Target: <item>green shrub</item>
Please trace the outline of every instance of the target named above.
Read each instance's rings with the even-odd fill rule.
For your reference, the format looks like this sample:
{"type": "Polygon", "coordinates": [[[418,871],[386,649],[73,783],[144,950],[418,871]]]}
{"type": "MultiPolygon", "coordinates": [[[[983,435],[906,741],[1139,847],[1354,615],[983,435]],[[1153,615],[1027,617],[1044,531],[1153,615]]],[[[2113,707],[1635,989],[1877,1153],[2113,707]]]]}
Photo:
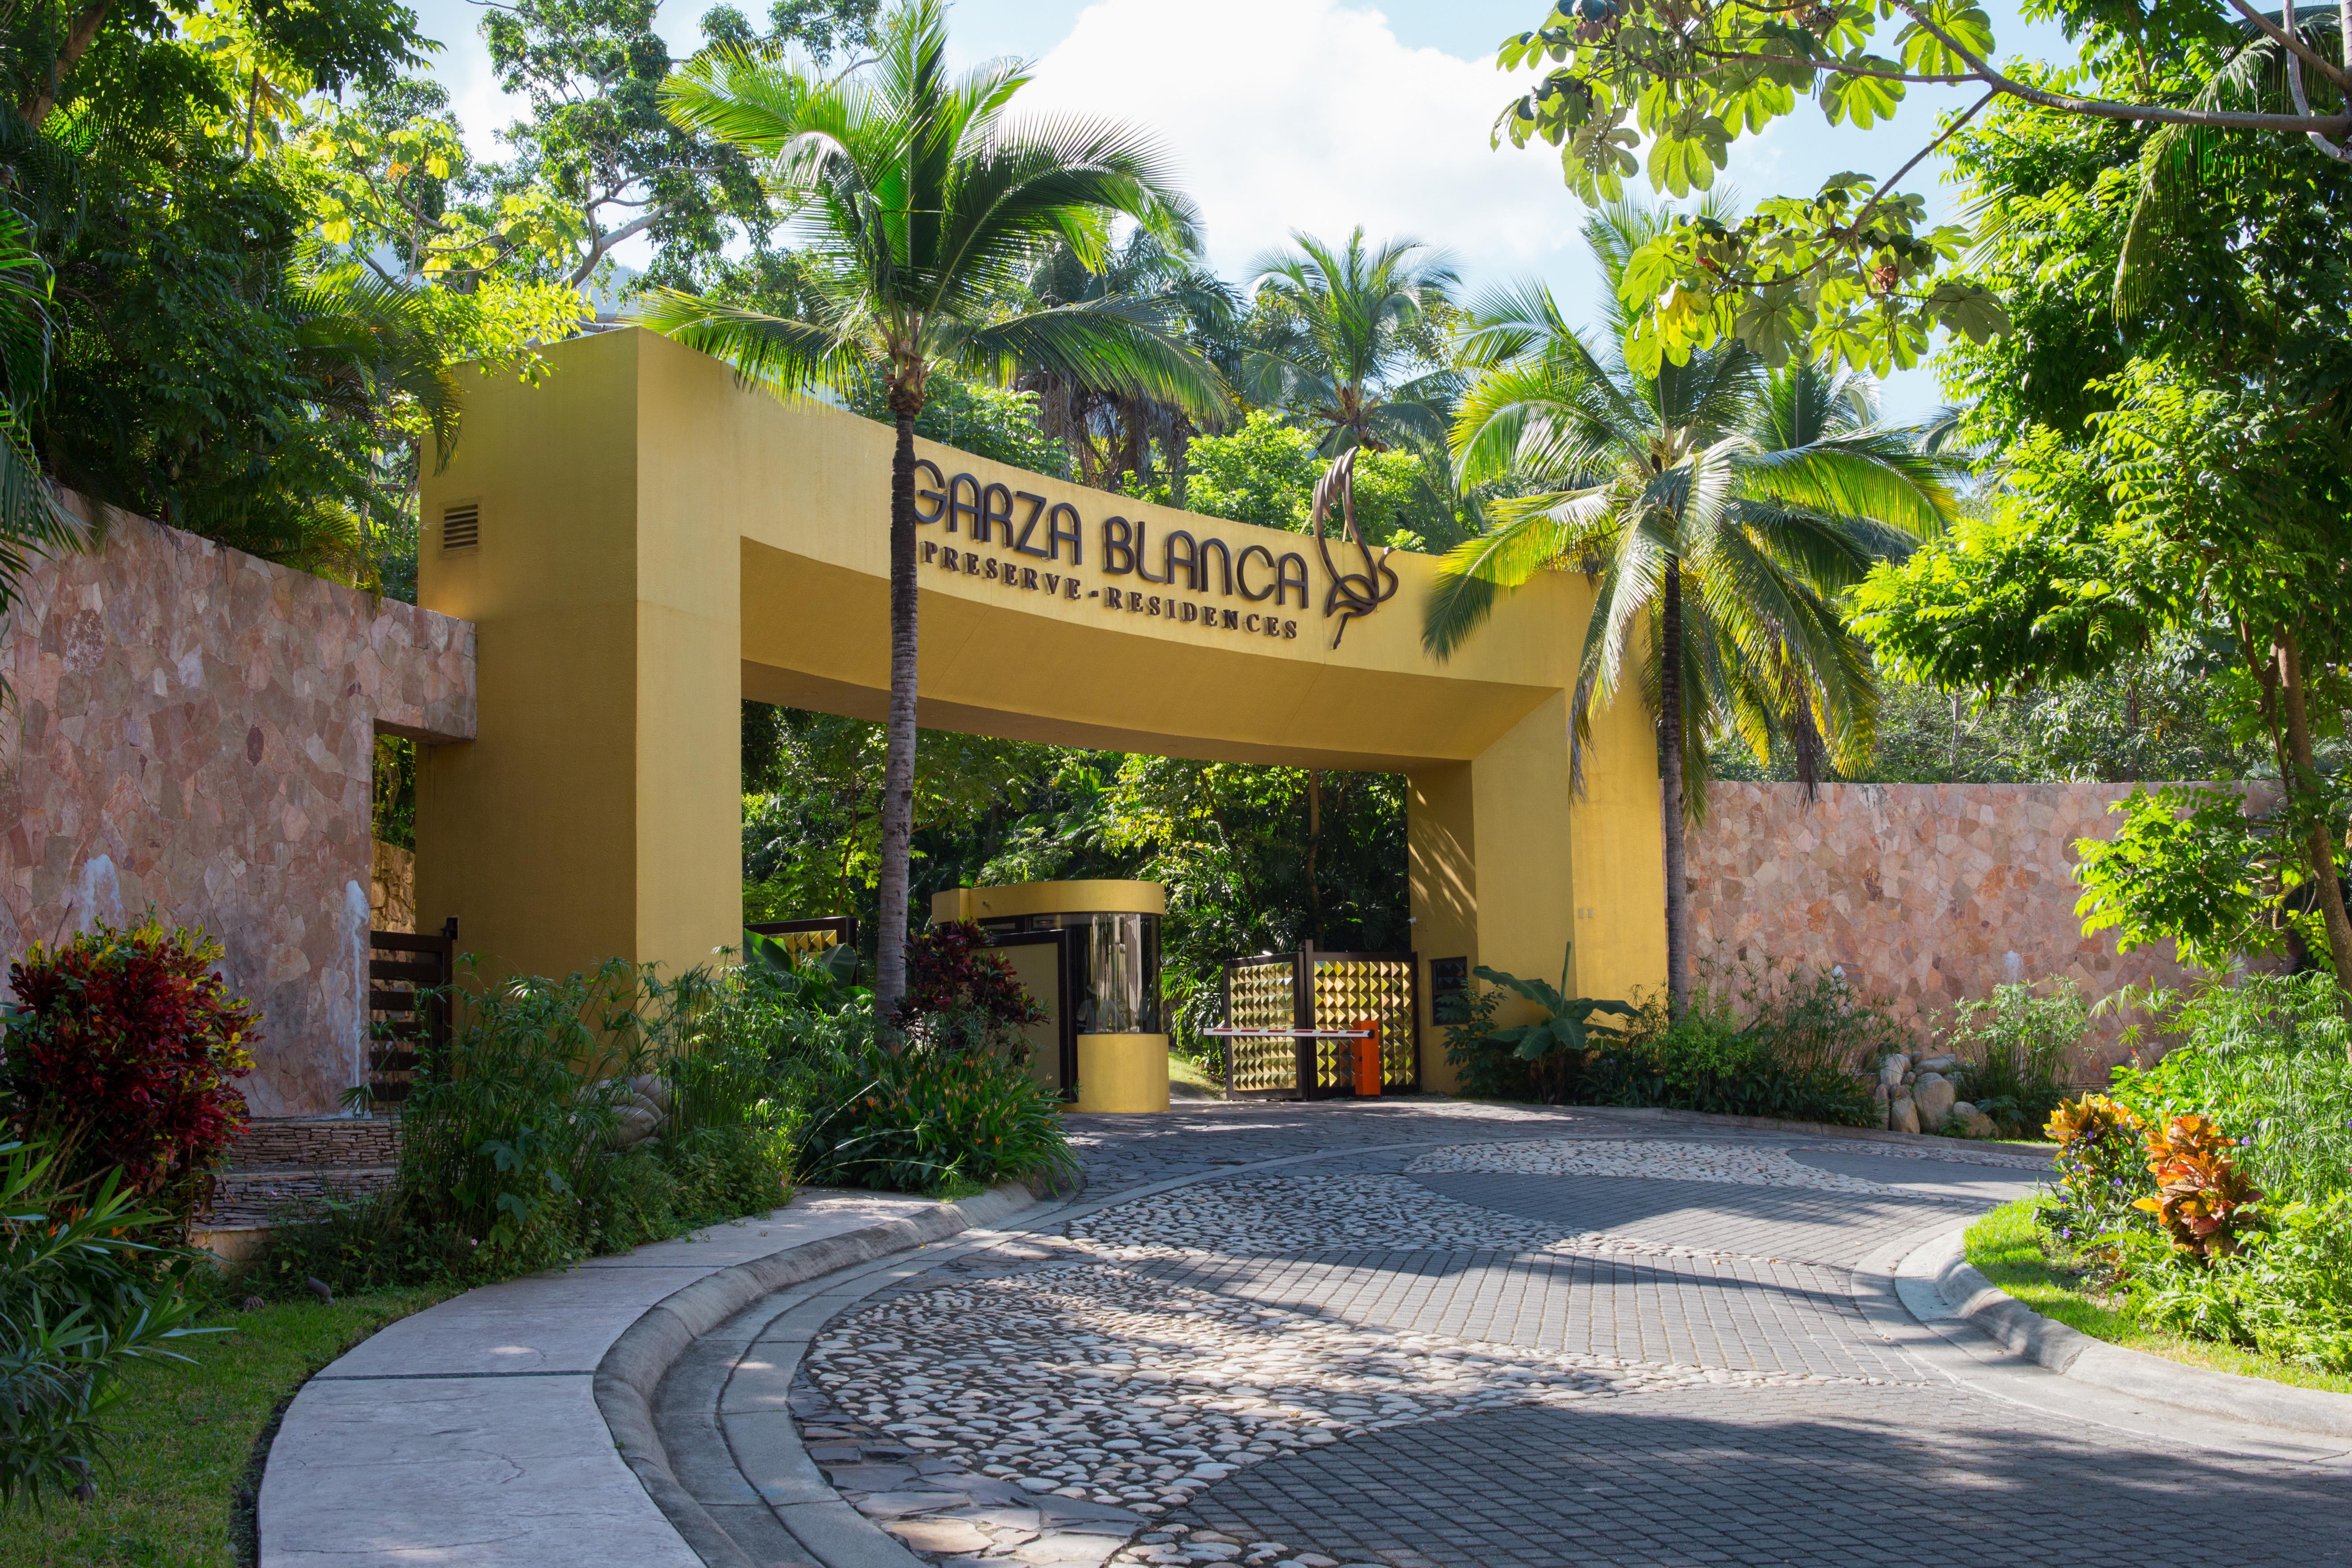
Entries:
{"type": "MultiPolygon", "coordinates": [[[[1580,1050],[1566,1040],[1533,1040],[1540,1047],[1532,1058],[1522,1053],[1531,1041],[1526,1028],[1496,1028],[1496,1017],[1510,991],[1530,985],[1481,968],[1497,984],[1450,1000],[1439,1020],[1447,1026],[1445,1050],[1463,1092],[1477,1097],[1681,1110],[1869,1126],[1881,1120],[1859,1065],[1889,1049],[1909,1048],[1910,1039],[1884,1009],[1859,1000],[1841,975],[1748,970],[1733,978],[1704,969],[1682,1020],[1670,1022],[1663,996],[1651,995],[1633,1010],[1623,1032],[1587,1019],[1621,1005],[1560,998],[1588,1037],[1580,1050]]],[[[1543,1030],[1564,1015],[1545,1001],[1543,1030]]]]}
{"type": "Polygon", "coordinates": [[[1532,1064],[1495,1039],[1497,1014],[1506,994],[1501,987],[1473,983],[1467,990],[1439,1002],[1433,1011],[1445,1031],[1444,1047],[1447,1061],[1454,1068],[1459,1092],[1474,1098],[1526,1100],[1538,1099],[1532,1064]]]}
{"type": "Polygon", "coordinates": [[[2241,1142],[2241,1158],[2258,1184],[2278,1201],[2322,1202],[2352,1187],[2352,1068],[2345,1055],[2346,1028],[2330,973],[2315,972],[2294,976],[2247,974],[2182,994],[2160,994],[2148,1000],[2162,1030],[2179,1038],[2155,1067],[2116,1068],[2110,1093],[2152,1125],[2186,1114],[2208,1114],[2241,1142]]]}
{"type": "Polygon", "coordinates": [[[2251,1346],[2277,1360],[2334,1373],[2352,1372],[2352,1071],[2344,1056],[2345,1027],[2329,973],[2248,975],[2147,999],[2160,1028],[2178,1039],[2155,1067],[2116,1068],[2110,1100],[2089,1097],[2053,1117],[2052,1131],[2063,1138],[2059,1204],[2044,1211],[2045,1249],[2118,1300],[2125,1315],[2195,1337],[2251,1346]],[[2128,1169],[2126,1143],[2137,1142],[2140,1171],[2128,1169]]]}
{"type": "Polygon", "coordinates": [[[252,1069],[246,1047],[257,1037],[258,1019],[249,1003],[230,994],[216,969],[223,950],[199,931],[165,928],[152,917],[131,930],[100,924],[53,949],[37,942],[8,972],[15,1004],[6,1008],[0,1043],[0,1101],[18,1135],[48,1147],[67,1184],[118,1170],[129,1190],[162,1204],[184,1224],[205,1177],[247,1121],[246,1100],[233,1081],[252,1069]]]}
{"type": "Polygon", "coordinates": [[[456,1225],[425,1219],[401,1200],[397,1191],[355,1193],[331,1186],[319,1197],[299,1204],[276,1218],[260,1254],[236,1277],[240,1288],[286,1300],[308,1296],[307,1281],[317,1279],[339,1295],[457,1279],[467,1274],[473,1251],[456,1225]]]}
{"type": "Polygon", "coordinates": [[[991,1049],[958,1050],[917,1042],[896,1053],[874,1047],[835,1061],[820,1080],[812,1115],[800,1135],[799,1176],[804,1183],[932,1193],[965,1185],[989,1186],[1010,1180],[1042,1178],[1062,1184],[1076,1178],[1076,1160],[1060,1123],[1059,1099],[1018,1059],[991,1049]]]}
{"type": "Polygon", "coordinates": [[[2063,1103],[2050,1117],[2044,1132],[2059,1143],[2054,1203],[2039,1211],[2052,1237],[2070,1252],[2094,1248],[2107,1232],[2145,1227],[2138,1202],[2153,1194],[2156,1185],[2147,1162],[2144,1123],[2127,1108],[2105,1096],[2089,1095],[2078,1101],[2063,1103]]]}
{"type": "Polygon", "coordinates": [[[111,1173],[88,1187],[61,1184],[54,1152],[20,1143],[0,1144],[0,1500],[40,1501],[53,1493],[86,1493],[102,1450],[102,1417],[122,1394],[121,1371],[131,1360],[162,1357],[186,1360],[163,1346],[197,1331],[185,1326],[196,1307],[187,1288],[201,1261],[195,1254],[146,1246],[131,1238],[162,1217],[133,1207],[135,1195],[111,1173]]]}
{"type": "Polygon", "coordinates": [[[1567,996],[1572,957],[1572,943],[1565,952],[1559,984],[1525,980],[1484,965],[1475,971],[1476,977],[1496,988],[1477,998],[1450,997],[1445,1018],[1464,1031],[1459,1041],[1449,1036],[1449,1058],[1459,1049],[1480,1081],[1499,1080],[1515,1063],[1523,1072],[1533,1097],[1557,1103],[1576,1086],[1591,1058],[1623,1038],[1621,1026],[1596,1019],[1596,1015],[1633,1018],[1638,1011],[1623,1001],[1567,996]],[[1493,1022],[1496,1005],[1504,992],[1517,997],[1539,1015],[1534,1021],[1500,1027],[1493,1022]],[[1467,1032],[1472,1018],[1477,1019],[1475,1035],[1467,1032]]]}
{"type": "Polygon", "coordinates": [[[1881,1121],[1861,1066],[1889,1051],[1910,1048],[1909,1037],[1882,1006],[1860,998],[1839,973],[1767,968],[1727,978],[1719,971],[1703,972],[1682,1020],[1669,1022],[1662,998],[1651,997],[1622,1044],[1596,1052],[1587,1062],[1580,1095],[1585,1103],[1654,1107],[1865,1126],[1881,1121]]]}
{"type": "Polygon", "coordinates": [[[778,1068],[774,1053],[800,1048],[784,1020],[791,1009],[763,975],[693,970],[672,983],[618,959],[592,973],[557,981],[530,976],[457,997],[459,1015],[450,1045],[424,1062],[403,1118],[400,1168],[391,1192],[362,1197],[328,1195],[297,1224],[281,1226],[259,1266],[261,1279],[289,1290],[312,1275],[343,1290],[446,1278],[471,1282],[499,1279],[635,1245],[784,1203],[800,1098],[810,1074],[778,1068]]]}
{"type": "Polygon", "coordinates": [[[1957,1002],[1944,1044],[1962,1063],[1954,1075],[1958,1095],[2000,1124],[2005,1137],[2023,1137],[2039,1131],[2070,1093],[2073,1061],[2088,1026],[2089,1013],[2074,981],[2067,978],[2043,997],[2023,984],[1998,985],[1990,999],[1957,1002]]]}
{"type": "Polygon", "coordinates": [[[2352,1372],[2352,1194],[2343,1194],[2323,1205],[2292,1204],[2273,1215],[2269,1228],[2246,1236],[2237,1255],[2207,1262],[2181,1250],[2153,1231],[2118,1232],[2109,1277],[2125,1315],[2198,1338],[2250,1346],[2274,1359],[2326,1372],[2352,1372]]]}

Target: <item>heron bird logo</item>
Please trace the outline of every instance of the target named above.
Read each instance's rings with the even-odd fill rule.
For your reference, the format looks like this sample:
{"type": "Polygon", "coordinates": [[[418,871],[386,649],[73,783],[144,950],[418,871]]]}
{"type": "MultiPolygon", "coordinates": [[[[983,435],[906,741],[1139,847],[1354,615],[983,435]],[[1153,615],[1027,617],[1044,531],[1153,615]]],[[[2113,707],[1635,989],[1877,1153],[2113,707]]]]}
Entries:
{"type": "Polygon", "coordinates": [[[1358,449],[1351,448],[1340,454],[1315,487],[1312,502],[1312,528],[1329,583],[1323,612],[1327,619],[1336,612],[1340,619],[1332,647],[1337,649],[1351,619],[1368,616],[1399,591],[1398,574],[1386,563],[1394,547],[1384,547],[1376,559],[1359,527],[1353,509],[1353,470],[1358,449]],[[1343,573],[1335,565],[1324,521],[1332,511],[1336,499],[1338,513],[1364,565],[1360,573],[1343,573]]]}

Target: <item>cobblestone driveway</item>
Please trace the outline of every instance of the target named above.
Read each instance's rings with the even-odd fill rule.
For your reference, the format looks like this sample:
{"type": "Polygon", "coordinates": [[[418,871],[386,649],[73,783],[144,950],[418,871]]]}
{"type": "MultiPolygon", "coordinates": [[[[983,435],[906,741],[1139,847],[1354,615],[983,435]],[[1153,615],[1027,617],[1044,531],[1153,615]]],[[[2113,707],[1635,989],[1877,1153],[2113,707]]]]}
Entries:
{"type": "Polygon", "coordinates": [[[2028,1186],[2033,1173],[2016,1153],[1739,1132],[1693,1119],[1402,1102],[1370,1106],[1214,1106],[1160,1120],[1079,1119],[1092,1201],[1128,1194],[1045,1233],[967,1249],[836,1319],[809,1349],[792,1402],[809,1451],[859,1509],[929,1559],[956,1565],[1238,1563],[1398,1567],[1592,1563],[2348,1563],[2345,1479],[2278,1461],[2193,1453],[2023,1408],[1936,1378],[1876,1332],[1856,1303],[1851,1270],[1890,1240],[1930,1234],[2028,1186]]]}

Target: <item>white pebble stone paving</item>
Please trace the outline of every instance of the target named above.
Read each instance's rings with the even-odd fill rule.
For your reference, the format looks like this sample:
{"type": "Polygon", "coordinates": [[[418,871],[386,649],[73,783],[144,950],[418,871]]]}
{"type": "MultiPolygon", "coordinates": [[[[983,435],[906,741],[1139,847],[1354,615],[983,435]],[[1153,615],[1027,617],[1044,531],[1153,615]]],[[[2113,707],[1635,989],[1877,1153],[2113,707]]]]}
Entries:
{"type": "Polygon", "coordinates": [[[1383,1251],[1499,1251],[1511,1254],[1616,1255],[1685,1258],[1731,1255],[1592,1231],[1562,1235],[1559,1227],[1449,1199],[1404,1175],[1364,1174],[1349,1176],[1277,1177],[1196,1184],[1108,1208],[1070,1226],[1070,1237],[1089,1250],[1128,1260],[1224,1255],[1253,1257],[1377,1249],[1383,1251]]]}
{"type": "Polygon", "coordinates": [[[1608,1142],[1593,1140],[1545,1140],[1460,1145],[1423,1154],[1406,1166],[1410,1172],[1626,1177],[1733,1184],[1804,1188],[1875,1196],[1916,1197],[1895,1186],[1819,1170],[1797,1162],[1786,1150],[1775,1147],[1673,1142],[1608,1142]]]}
{"type": "MultiPolygon", "coordinates": [[[[1455,1201],[1401,1174],[1262,1176],[1193,1184],[1102,1210],[1070,1226],[1070,1241],[1092,1258],[907,1290],[840,1320],[812,1346],[803,1374],[866,1442],[902,1445],[924,1477],[860,1486],[852,1468],[838,1476],[844,1495],[929,1558],[955,1565],[1015,1562],[1038,1565],[1240,1563],[1337,1568],[1276,1542],[1228,1540],[1156,1520],[1245,1466],[1386,1428],[1521,1405],[1561,1405],[1631,1393],[1715,1386],[1775,1388],[1882,1383],[1881,1377],[1643,1361],[1350,1321],[1327,1306],[1299,1308],[1169,1279],[1164,1260],[1188,1259],[1215,1273],[1224,1261],[1363,1250],[1733,1258],[1629,1237],[1578,1232],[1455,1201]],[[1099,1517],[1053,1523],[1018,1498],[1097,1508],[1099,1517]],[[971,1496],[984,1477],[1013,1500],[992,1502],[971,1496]],[[928,1511],[908,1484],[951,1492],[928,1511]],[[1123,1531],[1112,1508],[1137,1521],[1123,1531]]],[[[1896,1190],[1801,1166],[1779,1151],[1691,1142],[1482,1144],[1418,1159],[1413,1169],[1661,1177],[1888,1194],[1896,1190]]]]}

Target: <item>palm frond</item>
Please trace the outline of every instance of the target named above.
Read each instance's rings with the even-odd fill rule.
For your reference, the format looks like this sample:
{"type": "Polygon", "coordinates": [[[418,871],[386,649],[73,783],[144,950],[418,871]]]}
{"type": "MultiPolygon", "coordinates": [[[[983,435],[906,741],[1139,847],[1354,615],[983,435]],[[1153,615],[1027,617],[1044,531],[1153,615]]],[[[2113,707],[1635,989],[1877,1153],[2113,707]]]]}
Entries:
{"type": "Polygon", "coordinates": [[[1118,300],[1056,307],[1027,312],[963,331],[956,353],[969,362],[986,364],[1002,377],[1017,364],[1038,368],[1083,384],[1173,405],[1204,425],[1222,422],[1234,407],[1234,395],[1221,375],[1196,352],[1168,335],[1148,310],[1124,308],[1118,300]]]}
{"type": "Polygon", "coordinates": [[[827,326],[791,320],[665,288],[646,290],[635,319],[645,326],[731,365],[744,382],[765,384],[782,392],[802,391],[816,385],[844,394],[853,389],[858,374],[872,359],[856,340],[827,326]]]}

